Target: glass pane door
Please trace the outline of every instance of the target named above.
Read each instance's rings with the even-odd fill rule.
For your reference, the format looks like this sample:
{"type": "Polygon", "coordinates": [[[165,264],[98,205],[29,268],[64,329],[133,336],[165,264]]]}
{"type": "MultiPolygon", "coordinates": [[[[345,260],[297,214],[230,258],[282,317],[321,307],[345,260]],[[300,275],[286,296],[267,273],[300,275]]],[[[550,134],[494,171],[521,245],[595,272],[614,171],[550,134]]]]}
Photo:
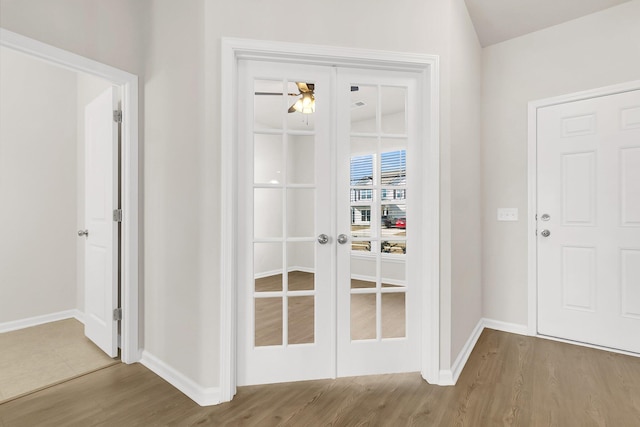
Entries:
{"type": "Polygon", "coordinates": [[[257,62],[243,63],[243,89],[247,102],[242,104],[244,123],[239,156],[249,168],[240,172],[240,206],[247,213],[239,244],[240,257],[245,257],[239,279],[241,285],[239,323],[242,336],[239,343],[240,357],[239,384],[250,384],[330,377],[333,364],[330,354],[330,332],[326,325],[330,323],[331,261],[331,245],[321,245],[317,239],[318,234],[330,234],[330,181],[318,173],[330,164],[329,115],[329,74],[327,69],[257,62]]]}
{"type": "Polygon", "coordinates": [[[411,248],[409,236],[416,230],[410,219],[413,214],[407,158],[416,139],[415,124],[411,123],[415,101],[409,94],[415,86],[415,79],[391,72],[347,71],[339,70],[339,87],[338,142],[339,169],[338,196],[338,229],[347,231],[350,243],[338,249],[338,372],[339,376],[369,373],[399,372],[413,366],[418,367],[418,340],[408,322],[417,317],[417,307],[410,303],[418,293],[417,286],[407,281],[407,267],[411,248]]]}

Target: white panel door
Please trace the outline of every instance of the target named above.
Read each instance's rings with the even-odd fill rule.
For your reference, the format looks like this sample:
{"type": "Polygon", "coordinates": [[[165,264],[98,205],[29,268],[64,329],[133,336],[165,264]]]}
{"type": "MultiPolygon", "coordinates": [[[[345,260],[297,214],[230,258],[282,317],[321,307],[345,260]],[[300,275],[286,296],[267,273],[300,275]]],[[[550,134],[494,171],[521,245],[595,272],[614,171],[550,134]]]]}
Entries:
{"type": "Polygon", "coordinates": [[[539,109],[537,118],[538,212],[538,330],[540,334],[640,353],[640,90],[557,105],[539,109]]]}
{"type": "Polygon", "coordinates": [[[337,360],[338,376],[346,376],[418,371],[420,367],[420,278],[412,274],[411,265],[417,266],[422,262],[418,240],[420,224],[413,219],[420,216],[419,190],[412,183],[419,182],[422,169],[416,154],[419,142],[418,79],[409,73],[348,69],[339,69],[337,75],[337,136],[337,232],[344,236],[337,248],[337,360]]]}
{"type": "Polygon", "coordinates": [[[117,208],[118,192],[118,125],[113,119],[113,111],[117,109],[117,88],[110,88],[85,107],[85,225],[87,232],[85,248],[85,335],[110,356],[115,358],[118,354],[117,331],[118,322],[113,320],[113,311],[118,305],[117,264],[118,248],[118,224],[113,219],[113,210],[117,208]]]}
{"type": "Polygon", "coordinates": [[[335,324],[331,301],[333,296],[335,240],[332,236],[331,167],[331,129],[330,125],[331,85],[329,69],[321,67],[240,61],[238,156],[239,160],[238,193],[238,255],[240,266],[238,270],[238,385],[246,385],[333,377],[335,361],[332,329],[335,324]],[[315,112],[306,114],[290,110],[302,92],[313,90],[313,97],[307,95],[308,108],[314,107],[315,112]],[[319,243],[318,235],[327,235],[327,242],[319,243]]]}

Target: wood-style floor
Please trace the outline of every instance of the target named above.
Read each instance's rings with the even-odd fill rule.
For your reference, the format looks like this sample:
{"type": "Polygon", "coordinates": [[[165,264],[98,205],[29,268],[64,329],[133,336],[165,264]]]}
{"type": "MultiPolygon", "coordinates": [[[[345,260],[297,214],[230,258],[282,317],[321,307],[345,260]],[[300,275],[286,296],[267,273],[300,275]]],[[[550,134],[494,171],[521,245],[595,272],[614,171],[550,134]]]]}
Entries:
{"type": "Polygon", "coordinates": [[[551,426],[566,427],[598,426],[629,427],[640,426],[640,358],[636,358],[552,341],[485,330],[479,340],[456,386],[442,387],[429,385],[416,373],[350,378],[269,385],[242,387],[232,402],[210,407],[200,407],[185,396],[141,365],[116,365],[16,400],[0,406],[0,423],[1,427],[44,426],[261,426],[551,426]]]}

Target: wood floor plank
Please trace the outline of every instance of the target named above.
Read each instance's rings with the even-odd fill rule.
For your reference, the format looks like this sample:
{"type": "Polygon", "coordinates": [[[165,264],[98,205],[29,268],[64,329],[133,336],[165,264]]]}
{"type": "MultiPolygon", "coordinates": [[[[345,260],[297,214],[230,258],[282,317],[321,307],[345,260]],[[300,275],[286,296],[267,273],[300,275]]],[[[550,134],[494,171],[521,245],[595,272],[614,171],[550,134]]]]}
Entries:
{"type": "Polygon", "coordinates": [[[481,336],[456,386],[444,387],[429,385],[416,373],[361,377],[242,387],[232,402],[210,407],[201,407],[141,365],[116,365],[10,402],[0,405],[0,427],[45,426],[257,426],[261,427],[280,426],[546,426],[570,427],[595,426],[640,427],[640,358],[631,357],[552,341],[485,330],[481,336]]]}

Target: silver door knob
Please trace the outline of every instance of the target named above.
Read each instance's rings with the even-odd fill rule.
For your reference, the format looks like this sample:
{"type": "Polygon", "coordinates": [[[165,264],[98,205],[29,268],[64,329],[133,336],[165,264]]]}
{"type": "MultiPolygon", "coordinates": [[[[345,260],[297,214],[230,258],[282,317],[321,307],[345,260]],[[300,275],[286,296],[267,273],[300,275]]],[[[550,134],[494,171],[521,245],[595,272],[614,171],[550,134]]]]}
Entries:
{"type": "Polygon", "coordinates": [[[317,240],[319,243],[324,245],[324,244],[328,243],[329,239],[328,235],[324,234],[320,234],[317,238],[317,240]]]}
{"type": "Polygon", "coordinates": [[[84,236],[88,236],[88,230],[84,229],[86,230],[79,230],[77,234],[79,234],[77,235],[81,237],[84,236]]]}
{"type": "Polygon", "coordinates": [[[551,233],[550,232],[550,231],[545,229],[545,231],[544,229],[541,233],[541,235],[544,237],[549,237],[551,233]]]}
{"type": "Polygon", "coordinates": [[[337,239],[338,243],[341,244],[345,244],[348,240],[348,236],[344,234],[340,234],[337,239]]]}

